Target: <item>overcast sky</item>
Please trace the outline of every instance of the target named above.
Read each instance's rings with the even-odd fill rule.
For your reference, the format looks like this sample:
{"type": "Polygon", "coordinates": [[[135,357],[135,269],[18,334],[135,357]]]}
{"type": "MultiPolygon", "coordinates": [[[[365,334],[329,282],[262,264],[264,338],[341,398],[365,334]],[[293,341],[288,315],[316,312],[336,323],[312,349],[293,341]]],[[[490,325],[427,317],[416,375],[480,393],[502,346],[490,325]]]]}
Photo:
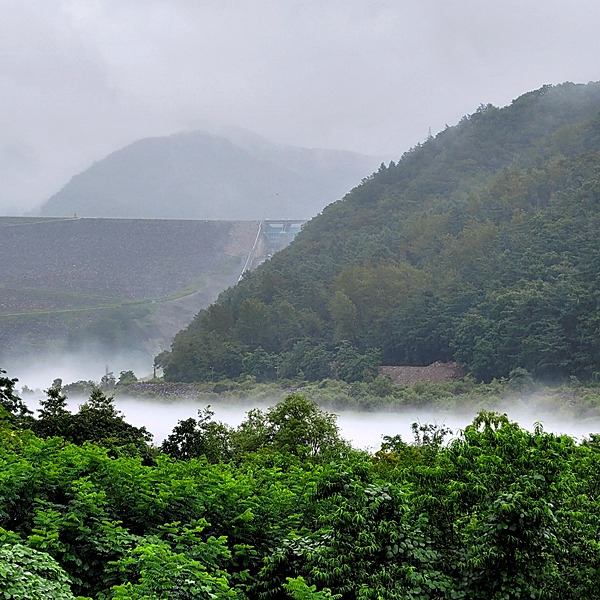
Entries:
{"type": "Polygon", "coordinates": [[[596,0],[171,0],[0,0],[0,214],[19,214],[41,203],[94,161],[140,138],[202,128],[204,123],[239,125],[277,142],[310,147],[346,149],[398,159],[404,151],[448,125],[453,125],[484,102],[502,107],[521,94],[548,83],[600,81],[600,2],[596,0]]]}

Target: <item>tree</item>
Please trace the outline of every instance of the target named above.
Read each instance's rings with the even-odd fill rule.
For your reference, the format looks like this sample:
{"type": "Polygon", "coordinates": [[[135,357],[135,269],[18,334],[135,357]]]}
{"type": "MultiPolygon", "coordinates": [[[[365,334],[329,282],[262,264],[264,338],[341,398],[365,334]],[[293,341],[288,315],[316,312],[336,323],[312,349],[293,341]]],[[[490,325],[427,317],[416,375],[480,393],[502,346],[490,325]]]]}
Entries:
{"type": "Polygon", "coordinates": [[[213,421],[214,412],[207,407],[198,411],[198,420],[191,418],[180,420],[171,433],[162,443],[161,450],[176,459],[183,460],[205,456],[209,462],[220,462],[231,458],[231,429],[225,424],[213,421]]]}
{"type": "MultiPolygon", "coordinates": [[[[145,540],[131,550],[114,565],[125,575],[125,583],[113,586],[111,600],[162,600],[168,598],[174,600],[187,600],[193,598],[209,598],[217,600],[236,599],[240,597],[230,586],[228,573],[214,564],[230,558],[230,552],[226,547],[224,538],[216,539],[212,537],[206,543],[196,534],[194,552],[185,552],[186,547],[173,549],[165,541],[153,540],[145,540]]],[[[188,533],[184,527],[184,534],[188,533]]]]}
{"type": "Polygon", "coordinates": [[[264,412],[258,408],[254,408],[247,412],[246,417],[242,422],[232,433],[232,446],[234,456],[239,458],[249,452],[255,452],[263,448],[267,448],[272,444],[273,438],[273,430],[264,412]]]}
{"type": "Polygon", "coordinates": [[[116,379],[113,372],[108,370],[108,366],[106,369],[105,375],[102,376],[100,382],[100,388],[106,390],[113,390],[116,384],[116,379]]]}
{"type": "Polygon", "coordinates": [[[88,401],[81,406],[78,412],[73,417],[68,439],[77,444],[81,444],[87,441],[99,443],[109,448],[117,455],[122,452],[140,454],[147,460],[151,460],[148,445],[153,436],[143,427],[136,427],[126,422],[116,408],[113,396],[107,396],[99,387],[94,386],[88,401]]]}
{"type": "Polygon", "coordinates": [[[262,382],[276,379],[278,371],[278,358],[275,354],[266,352],[262,347],[259,347],[252,352],[246,353],[242,361],[242,365],[244,373],[256,377],[257,381],[262,382]]]}
{"type": "Polygon", "coordinates": [[[333,327],[333,335],[332,340],[335,344],[346,340],[354,344],[359,336],[359,326],[358,311],[356,306],[346,294],[340,290],[334,292],[329,305],[329,311],[333,327]]]}
{"type": "Polygon", "coordinates": [[[165,350],[155,356],[153,364],[155,374],[157,369],[161,369],[164,371],[169,362],[171,355],[171,351],[165,350]]]}
{"type": "Polygon", "coordinates": [[[62,386],[60,380],[55,380],[52,386],[45,391],[47,395],[45,399],[40,400],[39,419],[49,419],[62,417],[70,413],[67,409],[67,396],[62,393],[62,386]]]}
{"type": "Polygon", "coordinates": [[[107,417],[115,417],[119,414],[114,403],[114,396],[109,396],[104,393],[100,387],[95,386],[92,390],[88,402],[83,405],[80,409],[97,411],[107,417]]]}
{"type": "Polygon", "coordinates": [[[426,516],[417,511],[409,489],[377,479],[368,458],[355,453],[342,461],[332,461],[324,466],[311,495],[308,510],[315,515],[313,525],[300,532],[292,532],[266,557],[260,574],[262,587],[266,590],[262,597],[275,596],[277,589],[289,575],[305,577],[313,592],[325,586],[347,598],[406,600],[431,600],[451,597],[452,581],[442,570],[444,566],[440,549],[435,547],[426,516]]]}
{"type": "Polygon", "coordinates": [[[315,401],[308,399],[300,394],[296,393],[288,396],[282,401],[271,407],[266,412],[256,408],[248,411],[246,418],[231,434],[232,453],[235,458],[241,458],[245,453],[263,450],[292,454],[302,458],[316,458],[335,455],[340,450],[348,447],[345,441],[340,438],[339,429],[336,423],[337,416],[322,410],[315,401]]]}
{"type": "Polygon", "coordinates": [[[347,341],[343,341],[338,347],[335,356],[335,363],[337,374],[339,378],[350,383],[358,381],[373,381],[377,376],[380,363],[380,353],[377,349],[371,348],[367,349],[365,353],[361,354],[358,349],[347,341]]]}
{"type": "Polygon", "coordinates": [[[139,380],[132,370],[127,370],[125,371],[121,371],[116,385],[125,385],[135,383],[139,380]]]}
{"type": "Polygon", "coordinates": [[[302,576],[295,578],[287,577],[287,583],[282,584],[284,589],[294,600],[325,600],[329,599],[336,600],[343,598],[341,594],[332,595],[330,590],[326,588],[324,590],[318,591],[315,585],[309,586],[308,585],[302,576]]]}
{"type": "Polygon", "coordinates": [[[272,436],[274,448],[278,450],[286,450],[300,456],[317,456],[340,446],[339,428],[336,423],[337,416],[322,410],[315,401],[310,400],[299,394],[291,394],[283,401],[267,410],[267,420],[273,431],[272,436]]]}
{"type": "Polygon", "coordinates": [[[241,303],[238,316],[235,327],[235,331],[238,338],[242,343],[253,349],[261,346],[269,351],[273,345],[273,341],[275,332],[272,325],[272,316],[267,306],[259,298],[248,298],[241,303]]]}
{"type": "Polygon", "coordinates": [[[69,578],[65,572],[60,566],[49,554],[35,550],[21,544],[1,544],[0,549],[0,595],[6,600],[44,599],[61,600],[75,600],[75,597],[71,591],[69,578]]]}
{"type": "Polygon", "coordinates": [[[249,412],[247,418],[233,434],[238,447],[255,450],[265,446],[277,452],[288,452],[304,458],[324,455],[346,446],[339,436],[339,429],[336,423],[337,416],[322,410],[314,401],[296,393],[288,396],[284,400],[269,408],[266,413],[256,409],[249,412]]]}
{"type": "Polygon", "coordinates": [[[326,345],[322,343],[317,343],[309,339],[303,339],[296,342],[290,351],[282,353],[279,358],[279,369],[278,374],[279,378],[303,378],[310,381],[314,381],[332,377],[332,366],[334,358],[334,353],[327,349],[326,345]]]}
{"type": "Polygon", "coordinates": [[[46,398],[40,400],[40,407],[38,420],[34,422],[32,427],[36,434],[42,437],[61,436],[69,439],[69,429],[72,424],[72,416],[67,407],[67,397],[62,391],[62,381],[59,379],[55,379],[51,387],[45,390],[46,398]]]}
{"type": "Polygon", "coordinates": [[[18,378],[10,378],[5,376],[6,372],[0,368],[0,407],[8,414],[8,418],[10,422],[16,425],[23,424],[32,413],[26,406],[22,400],[15,391],[15,386],[18,381],[18,378]]]}

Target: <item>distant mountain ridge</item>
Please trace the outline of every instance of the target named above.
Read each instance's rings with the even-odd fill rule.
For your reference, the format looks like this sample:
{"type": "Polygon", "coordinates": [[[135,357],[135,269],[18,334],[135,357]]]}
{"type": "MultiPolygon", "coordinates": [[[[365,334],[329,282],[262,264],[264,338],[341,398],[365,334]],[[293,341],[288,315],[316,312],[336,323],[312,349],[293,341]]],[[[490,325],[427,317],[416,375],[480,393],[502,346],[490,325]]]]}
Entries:
{"type": "Polygon", "coordinates": [[[274,144],[255,134],[240,129],[219,135],[198,131],[179,133],[170,136],[145,138],[112,153],[73,178],[59,191],[40,207],[39,214],[45,216],[73,216],[115,218],[161,218],[223,220],[250,220],[270,218],[305,219],[316,215],[327,205],[337,200],[375,170],[381,162],[381,158],[344,151],[309,149],[274,144]]]}

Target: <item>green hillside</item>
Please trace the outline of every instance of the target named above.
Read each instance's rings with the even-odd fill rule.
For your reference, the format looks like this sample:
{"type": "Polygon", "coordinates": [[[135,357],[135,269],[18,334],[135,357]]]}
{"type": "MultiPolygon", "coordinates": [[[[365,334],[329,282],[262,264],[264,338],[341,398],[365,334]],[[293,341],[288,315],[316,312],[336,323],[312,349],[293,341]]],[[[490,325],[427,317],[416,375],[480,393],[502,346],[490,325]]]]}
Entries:
{"type": "Polygon", "coordinates": [[[131,350],[146,352],[149,358],[167,344],[175,332],[187,323],[199,309],[213,301],[219,292],[235,282],[256,237],[259,222],[87,219],[0,218],[0,329],[2,336],[0,355],[5,362],[23,354],[34,354],[44,349],[77,351],[83,345],[100,347],[110,351],[131,350]]]}
{"type": "Polygon", "coordinates": [[[398,164],[387,165],[307,224],[293,243],[228,291],[175,337],[165,373],[167,380],[196,380],[247,373],[262,379],[302,376],[314,380],[336,374],[349,381],[372,377],[378,364],[426,365],[436,361],[458,360],[474,377],[485,380],[508,375],[512,369],[523,368],[540,377],[596,377],[600,369],[600,239],[600,84],[576,85],[570,83],[526,93],[504,109],[487,105],[403,155],[398,164]]]}

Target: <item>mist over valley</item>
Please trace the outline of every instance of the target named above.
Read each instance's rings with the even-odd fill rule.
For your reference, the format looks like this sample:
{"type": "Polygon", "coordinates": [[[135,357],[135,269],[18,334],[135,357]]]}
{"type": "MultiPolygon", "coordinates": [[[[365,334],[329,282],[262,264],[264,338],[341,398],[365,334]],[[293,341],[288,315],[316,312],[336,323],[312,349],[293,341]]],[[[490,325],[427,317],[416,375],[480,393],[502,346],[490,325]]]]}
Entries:
{"type": "Polygon", "coordinates": [[[342,2],[142,2],[131,0],[33,0],[0,6],[1,137],[0,142],[0,598],[67,600],[374,600],[596,599],[600,559],[600,53],[600,3],[349,0],[342,2]]]}
{"type": "MultiPolygon", "coordinates": [[[[467,426],[471,424],[479,411],[488,408],[505,415],[525,429],[532,431],[537,424],[541,424],[544,431],[558,435],[567,435],[580,441],[592,434],[600,434],[600,414],[590,415],[572,414],[567,406],[559,409],[545,405],[543,397],[531,398],[524,397],[517,399],[508,399],[488,406],[483,400],[478,407],[446,409],[442,408],[422,407],[380,411],[376,409],[366,410],[323,408],[336,415],[341,437],[351,443],[354,448],[375,452],[380,449],[384,436],[400,436],[405,443],[413,443],[412,423],[429,424],[449,428],[456,436],[467,426]]],[[[245,419],[248,411],[254,408],[266,409],[282,399],[256,401],[251,398],[240,401],[216,399],[211,402],[187,399],[163,401],[117,395],[115,405],[124,415],[126,421],[138,427],[146,427],[153,435],[153,444],[160,445],[181,419],[197,418],[199,410],[209,406],[214,412],[214,419],[235,428],[245,419]]],[[[75,413],[87,397],[71,398],[68,407],[75,413]]],[[[453,439],[454,435],[448,435],[447,440],[453,439]]]]}
{"type": "MultiPolygon", "coordinates": [[[[412,423],[428,424],[449,428],[454,433],[447,436],[448,441],[467,427],[481,410],[492,410],[501,414],[505,413],[510,420],[531,431],[539,424],[547,432],[559,435],[568,435],[580,441],[592,434],[600,433],[600,414],[596,411],[592,414],[575,410],[567,402],[562,406],[556,404],[556,399],[552,394],[539,391],[490,401],[470,399],[469,405],[461,407],[429,406],[362,410],[331,407],[326,400],[320,402],[324,409],[335,415],[341,437],[351,443],[353,447],[374,453],[380,448],[384,436],[400,436],[407,444],[413,441],[412,423]]],[[[153,436],[152,443],[158,446],[169,436],[179,421],[198,417],[198,411],[209,406],[214,413],[213,420],[222,422],[231,427],[238,427],[246,417],[249,410],[256,408],[265,410],[284,399],[285,391],[272,399],[248,397],[244,399],[215,396],[211,398],[170,397],[170,399],[133,396],[117,391],[115,397],[115,406],[127,422],[137,427],[145,427],[153,436]]],[[[44,395],[40,388],[34,392],[33,380],[27,378],[19,382],[29,390],[22,395],[31,411],[38,411],[39,400],[44,395]]],[[[73,395],[68,398],[67,406],[71,413],[76,413],[89,398],[84,395],[73,395]]]]}

